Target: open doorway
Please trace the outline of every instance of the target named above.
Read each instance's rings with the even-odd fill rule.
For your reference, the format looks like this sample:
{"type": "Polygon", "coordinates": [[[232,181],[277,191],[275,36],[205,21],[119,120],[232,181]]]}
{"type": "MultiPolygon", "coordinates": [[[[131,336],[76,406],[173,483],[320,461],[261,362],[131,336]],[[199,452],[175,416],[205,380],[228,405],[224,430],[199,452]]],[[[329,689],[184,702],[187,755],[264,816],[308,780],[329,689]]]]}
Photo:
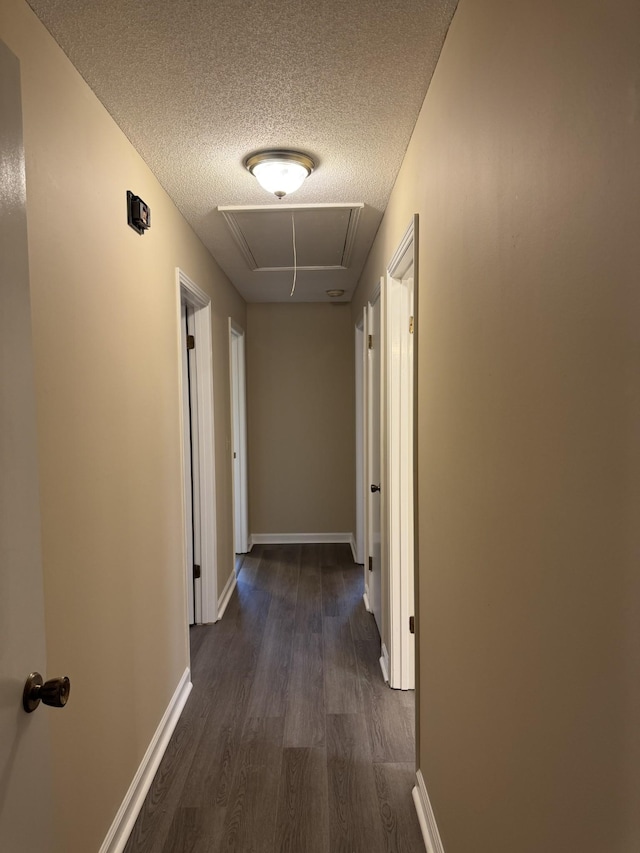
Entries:
{"type": "Polygon", "coordinates": [[[365,320],[366,350],[366,412],[366,470],[365,485],[366,507],[366,538],[367,560],[365,575],[365,604],[373,614],[380,634],[382,651],[381,664],[385,680],[389,680],[386,669],[386,635],[387,625],[384,586],[384,567],[383,538],[384,518],[382,501],[384,485],[382,481],[382,411],[381,382],[383,349],[381,312],[382,308],[381,291],[377,286],[366,308],[365,320]]]}
{"type": "Polygon", "coordinates": [[[209,297],[181,271],[177,269],[178,308],[180,321],[181,387],[185,525],[185,583],[189,624],[216,622],[217,616],[216,529],[214,461],[213,382],[212,362],[211,309],[209,297]]]}
{"type": "Polygon", "coordinates": [[[194,307],[182,299],[180,304],[182,390],[183,455],[184,477],[185,519],[186,579],[187,605],[189,625],[202,623],[201,568],[201,546],[200,525],[201,519],[199,473],[200,475],[197,420],[197,370],[194,345],[195,340],[194,317],[194,307]]]}
{"type": "Polygon", "coordinates": [[[413,218],[388,266],[384,287],[385,347],[385,380],[384,385],[385,435],[386,531],[387,535],[389,638],[389,684],[395,688],[412,690],[415,686],[415,640],[413,630],[415,588],[414,567],[414,426],[415,418],[414,395],[414,279],[417,265],[416,256],[417,217],[413,218]]]}
{"type": "Polygon", "coordinates": [[[234,548],[236,555],[249,552],[248,539],[248,500],[247,455],[246,396],[245,341],[245,331],[229,317],[230,369],[233,453],[232,458],[232,479],[234,514],[234,548]]]}
{"type": "MultiPolygon", "coordinates": [[[[413,218],[387,268],[387,274],[372,292],[364,313],[362,349],[364,353],[364,423],[362,444],[364,448],[364,511],[365,605],[373,614],[380,634],[381,646],[380,666],[385,679],[392,688],[407,690],[415,688],[414,602],[415,598],[415,450],[415,394],[414,390],[415,306],[414,280],[417,273],[417,217],[413,218]]],[[[356,344],[360,333],[356,327],[356,344]]]]}
{"type": "MultiPolygon", "coordinates": [[[[358,564],[365,564],[365,506],[366,502],[365,487],[365,440],[366,436],[365,419],[366,403],[364,385],[364,378],[365,374],[364,361],[366,357],[364,325],[364,315],[355,327],[355,406],[356,456],[355,460],[356,476],[356,514],[353,550],[354,562],[358,564]]],[[[365,572],[365,591],[367,586],[367,578],[365,572]]]]}

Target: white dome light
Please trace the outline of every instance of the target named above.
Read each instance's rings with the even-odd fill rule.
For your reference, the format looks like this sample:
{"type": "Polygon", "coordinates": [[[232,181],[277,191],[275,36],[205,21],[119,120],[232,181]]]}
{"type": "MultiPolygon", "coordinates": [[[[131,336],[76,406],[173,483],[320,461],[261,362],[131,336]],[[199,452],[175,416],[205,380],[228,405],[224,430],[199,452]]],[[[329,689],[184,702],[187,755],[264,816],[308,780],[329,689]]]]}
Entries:
{"type": "Polygon", "coordinates": [[[246,168],[253,174],[264,189],[280,198],[300,188],[304,181],[313,170],[315,165],[310,157],[300,152],[283,150],[270,150],[251,155],[245,162],[246,168]]]}

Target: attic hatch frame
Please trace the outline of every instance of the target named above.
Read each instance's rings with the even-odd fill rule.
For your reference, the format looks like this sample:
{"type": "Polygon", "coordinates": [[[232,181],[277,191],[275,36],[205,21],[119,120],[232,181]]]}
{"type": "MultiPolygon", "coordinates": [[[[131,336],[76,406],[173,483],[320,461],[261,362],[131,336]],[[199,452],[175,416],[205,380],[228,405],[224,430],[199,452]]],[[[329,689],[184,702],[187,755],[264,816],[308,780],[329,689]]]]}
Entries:
{"type": "Polygon", "coordinates": [[[240,213],[270,214],[284,212],[297,212],[327,210],[350,210],[340,265],[297,265],[297,271],[327,271],[348,269],[355,241],[360,215],[365,203],[317,203],[315,204],[293,204],[233,206],[218,206],[218,210],[224,218],[236,243],[250,270],[258,272],[282,272],[294,270],[294,265],[278,266],[260,266],[256,260],[236,216],[240,213]]]}

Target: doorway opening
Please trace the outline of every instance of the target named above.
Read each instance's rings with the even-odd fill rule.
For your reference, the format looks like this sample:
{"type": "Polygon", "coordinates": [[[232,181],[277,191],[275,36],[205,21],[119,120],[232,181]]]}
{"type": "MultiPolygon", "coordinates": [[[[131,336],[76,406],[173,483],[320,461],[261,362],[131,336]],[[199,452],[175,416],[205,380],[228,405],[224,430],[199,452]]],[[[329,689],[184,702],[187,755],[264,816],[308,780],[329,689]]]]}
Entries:
{"type": "Polygon", "coordinates": [[[388,266],[384,289],[384,309],[386,338],[384,396],[385,427],[386,518],[389,609],[389,684],[395,688],[412,690],[415,686],[415,642],[413,629],[415,589],[414,564],[414,429],[415,414],[414,395],[414,288],[417,217],[413,218],[388,266]]]}
{"type": "MultiPolygon", "coordinates": [[[[354,562],[358,564],[365,564],[365,507],[366,503],[365,486],[365,446],[366,432],[364,423],[366,408],[364,385],[365,368],[364,363],[366,352],[364,345],[365,336],[364,329],[364,315],[355,328],[355,408],[356,456],[355,460],[356,474],[356,518],[355,541],[353,549],[354,562]]],[[[367,579],[365,574],[365,591],[367,584],[367,579]]]]}
{"type": "Polygon", "coordinates": [[[185,513],[185,585],[189,625],[215,622],[217,617],[216,526],[214,457],[213,384],[211,322],[211,303],[207,295],[178,268],[177,273],[178,306],[180,321],[180,340],[183,470],[183,497],[185,513]]]}
{"type": "Polygon", "coordinates": [[[232,479],[234,516],[234,549],[236,555],[248,553],[248,501],[247,456],[245,337],[244,330],[229,317],[230,372],[233,452],[232,459],[232,479]]]}
{"type": "Polygon", "coordinates": [[[373,614],[381,639],[382,656],[380,661],[384,677],[389,680],[385,667],[386,631],[387,626],[384,586],[384,567],[383,536],[384,522],[383,507],[384,485],[381,481],[383,444],[381,431],[382,421],[382,409],[381,384],[383,349],[381,308],[382,310],[381,289],[378,285],[365,309],[364,334],[365,393],[366,444],[365,467],[365,529],[366,556],[365,569],[365,605],[373,614]]]}

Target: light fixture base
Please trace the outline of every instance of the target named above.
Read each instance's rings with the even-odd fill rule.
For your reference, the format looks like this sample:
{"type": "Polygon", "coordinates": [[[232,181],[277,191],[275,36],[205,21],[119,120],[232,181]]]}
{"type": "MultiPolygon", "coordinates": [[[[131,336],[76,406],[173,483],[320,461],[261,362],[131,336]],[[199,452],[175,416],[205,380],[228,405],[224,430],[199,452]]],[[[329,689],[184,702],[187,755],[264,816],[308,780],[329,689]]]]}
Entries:
{"type": "Polygon", "coordinates": [[[298,189],[315,168],[315,164],[312,158],[302,152],[285,149],[270,149],[254,153],[245,159],[244,164],[248,171],[252,173],[264,189],[282,199],[285,195],[298,189]]]}

